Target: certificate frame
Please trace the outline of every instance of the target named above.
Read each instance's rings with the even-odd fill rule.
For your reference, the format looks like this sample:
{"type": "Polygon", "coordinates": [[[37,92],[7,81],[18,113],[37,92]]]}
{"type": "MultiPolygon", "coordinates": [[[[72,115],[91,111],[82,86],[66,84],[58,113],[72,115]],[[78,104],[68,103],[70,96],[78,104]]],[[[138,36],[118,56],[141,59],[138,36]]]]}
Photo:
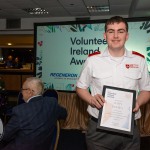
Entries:
{"type": "Polygon", "coordinates": [[[105,102],[103,107],[99,110],[99,114],[97,128],[98,129],[110,132],[120,133],[124,134],[133,135],[134,123],[135,112],[133,112],[133,108],[135,107],[136,99],[136,91],[134,90],[121,88],[110,86],[104,85],[103,88],[102,94],[105,99],[106,102],[105,102]],[[123,95],[123,99],[122,97],[123,95]]]}

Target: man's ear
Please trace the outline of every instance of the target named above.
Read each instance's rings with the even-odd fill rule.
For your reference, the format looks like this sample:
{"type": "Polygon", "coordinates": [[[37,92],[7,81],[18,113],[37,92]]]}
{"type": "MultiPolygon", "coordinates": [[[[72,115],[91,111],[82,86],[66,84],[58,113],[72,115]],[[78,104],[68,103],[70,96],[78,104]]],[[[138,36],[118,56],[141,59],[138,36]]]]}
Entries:
{"type": "Polygon", "coordinates": [[[106,41],[106,33],[104,31],[103,36],[106,41]]]}
{"type": "Polygon", "coordinates": [[[127,33],[126,37],[126,41],[127,41],[129,37],[129,33],[127,33]]]}

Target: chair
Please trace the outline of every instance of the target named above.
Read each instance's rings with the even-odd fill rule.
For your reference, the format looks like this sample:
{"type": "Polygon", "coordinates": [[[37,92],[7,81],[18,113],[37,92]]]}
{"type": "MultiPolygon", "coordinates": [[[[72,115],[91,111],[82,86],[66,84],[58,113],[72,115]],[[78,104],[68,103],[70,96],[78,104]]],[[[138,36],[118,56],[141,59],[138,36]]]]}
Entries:
{"type": "Polygon", "coordinates": [[[58,143],[59,139],[60,131],[60,124],[58,120],[57,121],[57,128],[56,137],[55,141],[54,150],[57,150],[58,143]]]}
{"type": "Polygon", "coordinates": [[[46,89],[43,94],[44,98],[46,96],[51,97],[55,97],[58,101],[58,94],[56,90],[52,89],[46,89]]]}
{"type": "Polygon", "coordinates": [[[60,131],[60,124],[58,120],[57,121],[57,122],[53,132],[53,136],[51,142],[50,140],[51,145],[50,150],[57,150],[58,143],[59,139],[60,131]]]}

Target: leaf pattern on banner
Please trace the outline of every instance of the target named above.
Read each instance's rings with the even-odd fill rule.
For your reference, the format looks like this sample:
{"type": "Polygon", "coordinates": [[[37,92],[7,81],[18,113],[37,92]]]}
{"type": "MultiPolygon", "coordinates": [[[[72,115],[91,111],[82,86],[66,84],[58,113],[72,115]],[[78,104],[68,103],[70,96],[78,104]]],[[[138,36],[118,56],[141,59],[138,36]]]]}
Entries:
{"type": "Polygon", "coordinates": [[[44,81],[44,85],[45,89],[54,89],[54,87],[53,83],[45,83],[44,81]]]}
{"type": "Polygon", "coordinates": [[[37,71],[36,76],[40,78],[42,77],[42,57],[36,57],[36,63],[37,71]]]}
{"type": "MultiPolygon", "coordinates": [[[[140,26],[140,30],[145,30],[147,33],[148,35],[150,32],[150,21],[146,21],[142,22],[142,25],[140,26]]],[[[150,46],[148,46],[146,50],[147,52],[147,54],[146,59],[149,65],[150,65],[150,46]]],[[[150,44],[149,43],[149,45],[150,45],[150,44]]]]}
{"type": "Polygon", "coordinates": [[[150,33],[150,21],[145,21],[145,23],[144,21],[140,27],[141,31],[142,29],[147,31],[147,33],[150,33]]]}
{"type": "Polygon", "coordinates": [[[45,32],[50,33],[55,33],[57,31],[62,31],[60,32],[66,31],[63,29],[65,29],[69,32],[83,32],[88,29],[96,31],[100,31],[103,30],[103,26],[102,28],[99,23],[98,25],[96,24],[97,25],[91,24],[74,24],[70,25],[69,26],[67,25],[50,25],[46,26],[45,32]]]}

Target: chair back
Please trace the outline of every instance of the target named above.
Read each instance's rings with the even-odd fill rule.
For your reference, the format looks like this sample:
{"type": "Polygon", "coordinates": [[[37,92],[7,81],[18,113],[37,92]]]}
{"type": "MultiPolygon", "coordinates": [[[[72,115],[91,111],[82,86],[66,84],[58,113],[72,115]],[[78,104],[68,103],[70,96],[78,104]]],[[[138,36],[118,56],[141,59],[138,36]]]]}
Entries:
{"type": "Polygon", "coordinates": [[[43,94],[44,98],[45,96],[50,97],[55,97],[58,101],[58,94],[56,90],[54,89],[46,89],[43,94]]]}
{"type": "Polygon", "coordinates": [[[58,120],[57,121],[57,122],[53,132],[53,137],[52,138],[50,150],[57,150],[58,143],[59,139],[60,131],[60,124],[58,120]]]}

